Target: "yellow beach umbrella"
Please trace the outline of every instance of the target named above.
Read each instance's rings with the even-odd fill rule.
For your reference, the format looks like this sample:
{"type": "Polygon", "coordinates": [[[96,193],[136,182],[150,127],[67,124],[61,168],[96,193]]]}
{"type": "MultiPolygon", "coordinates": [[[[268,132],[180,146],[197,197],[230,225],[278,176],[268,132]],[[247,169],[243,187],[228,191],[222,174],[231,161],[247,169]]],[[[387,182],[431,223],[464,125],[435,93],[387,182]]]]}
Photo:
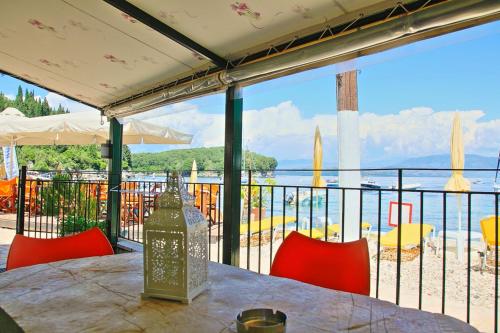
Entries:
{"type": "Polygon", "coordinates": [[[320,131],[317,125],[315,133],[314,147],[313,164],[313,169],[314,169],[313,173],[312,186],[315,187],[321,187],[326,185],[326,183],[322,177],[321,178],[321,173],[323,158],[322,145],[322,141],[320,131]]]}
{"type": "MultiPolygon", "coordinates": [[[[464,148],[462,136],[462,128],[460,116],[458,113],[456,113],[453,120],[453,124],[451,136],[450,148],[451,168],[454,169],[464,169],[464,148]]],[[[463,170],[453,170],[452,175],[448,181],[445,186],[445,190],[450,191],[456,191],[465,192],[470,190],[470,182],[463,177],[463,170]]]]}
{"type": "Polygon", "coordinates": [[[191,194],[193,193],[195,188],[195,184],[197,181],[197,165],[195,160],[193,160],[192,168],[189,182],[191,183],[189,186],[189,191],[191,194]]]}
{"type": "MultiPolygon", "coordinates": [[[[454,191],[465,192],[470,190],[470,182],[463,177],[464,159],[464,148],[462,134],[462,126],[459,112],[454,115],[451,137],[450,148],[451,168],[454,169],[450,178],[445,186],[445,191],[454,191]]],[[[463,238],[461,232],[462,209],[461,194],[457,194],[458,218],[457,247],[457,255],[460,260],[463,260],[463,238]]]]}

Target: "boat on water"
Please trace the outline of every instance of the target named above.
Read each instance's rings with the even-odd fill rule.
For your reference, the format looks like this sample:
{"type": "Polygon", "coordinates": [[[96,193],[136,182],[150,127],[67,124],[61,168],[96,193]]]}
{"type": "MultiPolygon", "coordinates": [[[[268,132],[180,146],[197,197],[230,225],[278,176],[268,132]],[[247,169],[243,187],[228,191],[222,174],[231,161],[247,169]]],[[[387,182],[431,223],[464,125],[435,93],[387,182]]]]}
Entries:
{"type": "MultiPolygon", "coordinates": [[[[382,188],[381,187],[376,181],[369,179],[363,179],[361,182],[361,188],[378,189],[382,188]]],[[[339,186],[338,179],[335,179],[331,180],[327,180],[326,183],[326,187],[329,188],[338,188],[339,186]]]]}
{"type": "MultiPolygon", "coordinates": [[[[403,190],[415,190],[421,187],[422,185],[419,183],[415,183],[411,184],[403,184],[402,187],[403,190]]],[[[398,185],[396,184],[395,184],[391,186],[391,189],[398,189],[398,185]]]]}
{"type": "MultiPolygon", "coordinates": [[[[311,192],[306,190],[307,191],[303,191],[299,192],[299,199],[298,201],[300,205],[307,206],[310,204],[311,200],[311,192]]],[[[312,204],[315,205],[321,205],[325,202],[326,198],[326,197],[325,193],[321,193],[314,191],[312,197],[312,204]]],[[[297,203],[296,194],[297,193],[291,192],[293,193],[288,193],[285,199],[286,203],[290,205],[294,205],[297,203]]]]}
{"type": "Polygon", "coordinates": [[[366,179],[361,181],[361,186],[362,188],[375,189],[379,189],[382,187],[375,181],[370,179],[366,179]]]}
{"type": "Polygon", "coordinates": [[[334,178],[332,179],[327,179],[326,182],[326,187],[329,188],[338,188],[339,186],[338,182],[338,178],[334,178]]]}

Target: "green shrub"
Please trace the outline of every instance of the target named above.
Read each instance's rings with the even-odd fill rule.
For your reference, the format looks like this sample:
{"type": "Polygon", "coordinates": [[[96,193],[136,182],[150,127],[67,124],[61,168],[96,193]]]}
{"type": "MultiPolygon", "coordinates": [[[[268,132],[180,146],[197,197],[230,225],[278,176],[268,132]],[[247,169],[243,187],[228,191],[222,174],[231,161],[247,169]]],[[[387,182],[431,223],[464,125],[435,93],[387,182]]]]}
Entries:
{"type": "Polygon", "coordinates": [[[39,190],[42,201],[42,215],[55,216],[62,214],[67,215],[94,217],[98,216],[98,209],[97,199],[91,192],[91,188],[92,184],[83,181],[69,182],[70,176],[66,174],[54,175],[52,183],[47,183],[48,185],[39,190]]]}
{"type": "Polygon", "coordinates": [[[66,217],[60,224],[59,235],[62,236],[69,235],[80,232],[90,229],[94,227],[99,227],[106,234],[106,221],[98,221],[91,219],[87,219],[83,216],[77,216],[71,215],[66,217]]]}

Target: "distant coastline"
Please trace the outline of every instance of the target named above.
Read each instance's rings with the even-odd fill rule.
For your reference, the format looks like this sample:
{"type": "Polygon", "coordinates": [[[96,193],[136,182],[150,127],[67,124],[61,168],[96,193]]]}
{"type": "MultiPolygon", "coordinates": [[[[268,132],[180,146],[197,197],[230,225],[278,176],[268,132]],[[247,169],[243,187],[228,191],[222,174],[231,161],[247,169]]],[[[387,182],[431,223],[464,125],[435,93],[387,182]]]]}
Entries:
{"type": "MultiPolygon", "coordinates": [[[[380,163],[366,164],[362,165],[362,169],[396,169],[400,168],[405,169],[411,168],[434,169],[446,169],[450,168],[450,156],[447,154],[440,154],[411,158],[407,159],[400,162],[384,164],[380,163]]],[[[490,169],[493,171],[469,171],[465,174],[471,177],[489,177],[493,174],[497,164],[497,158],[492,156],[485,156],[473,154],[465,154],[465,169],[490,169]]],[[[290,169],[297,170],[308,170],[312,168],[312,161],[302,159],[298,160],[280,160],[276,169],[277,174],[311,175],[311,171],[286,171],[290,169]]],[[[450,171],[444,170],[409,170],[404,173],[408,176],[442,177],[450,173],[450,171]]],[[[396,176],[395,171],[391,170],[366,170],[361,173],[365,176],[396,176]]],[[[339,172],[333,171],[324,171],[323,176],[337,176],[339,172]]],[[[323,170],[336,170],[337,166],[324,165],[323,170]]]]}

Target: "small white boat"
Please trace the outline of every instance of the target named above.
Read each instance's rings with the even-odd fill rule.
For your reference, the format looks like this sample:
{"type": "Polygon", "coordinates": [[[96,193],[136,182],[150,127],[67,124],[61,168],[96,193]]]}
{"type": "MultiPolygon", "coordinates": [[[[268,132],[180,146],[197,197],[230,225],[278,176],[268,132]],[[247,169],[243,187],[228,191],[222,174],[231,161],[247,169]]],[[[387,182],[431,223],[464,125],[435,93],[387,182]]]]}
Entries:
{"type": "Polygon", "coordinates": [[[361,181],[361,186],[362,188],[375,189],[379,189],[382,187],[375,181],[370,179],[366,179],[361,181]]]}
{"type": "Polygon", "coordinates": [[[327,179],[326,182],[326,187],[329,188],[338,188],[339,186],[338,179],[336,178],[332,179],[327,179]]]}
{"type": "MultiPolygon", "coordinates": [[[[361,186],[362,188],[379,189],[381,188],[381,186],[373,180],[368,179],[366,180],[362,180],[361,182],[361,186]]],[[[337,179],[333,179],[335,180],[327,180],[326,183],[326,187],[329,188],[339,188],[339,183],[337,179]]]]}
{"type": "MultiPolygon", "coordinates": [[[[405,190],[415,190],[421,187],[422,185],[419,183],[415,183],[411,184],[403,184],[402,189],[405,190]]],[[[391,189],[398,189],[398,185],[393,185],[392,184],[391,189]]]]}

